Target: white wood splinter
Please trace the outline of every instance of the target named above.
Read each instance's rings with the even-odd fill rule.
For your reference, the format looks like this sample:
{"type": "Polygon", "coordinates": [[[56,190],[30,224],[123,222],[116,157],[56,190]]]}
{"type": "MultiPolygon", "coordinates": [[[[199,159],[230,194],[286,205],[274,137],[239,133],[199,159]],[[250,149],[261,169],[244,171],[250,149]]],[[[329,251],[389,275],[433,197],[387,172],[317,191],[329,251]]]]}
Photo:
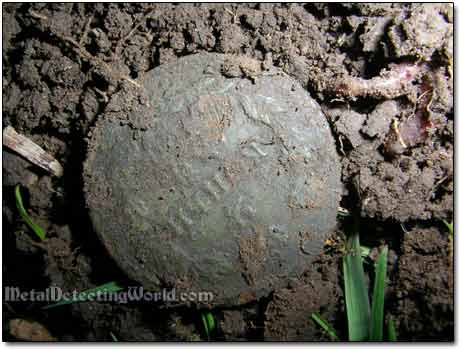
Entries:
{"type": "Polygon", "coordinates": [[[3,131],[3,145],[19,154],[31,162],[58,177],[62,176],[63,172],[63,168],[57,160],[38,145],[25,136],[16,132],[14,128],[8,125],[3,131]]]}

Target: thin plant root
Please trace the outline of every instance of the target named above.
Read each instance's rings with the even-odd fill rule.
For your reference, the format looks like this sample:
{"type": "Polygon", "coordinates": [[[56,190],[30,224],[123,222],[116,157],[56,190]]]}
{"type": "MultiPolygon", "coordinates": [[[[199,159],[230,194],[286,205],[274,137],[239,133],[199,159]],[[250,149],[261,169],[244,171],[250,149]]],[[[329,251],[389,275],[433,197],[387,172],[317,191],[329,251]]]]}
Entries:
{"type": "MultiPolygon", "coordinates": [[[[81,44],[71,37],[62,34],[52,30],[53,35],[59,39],[66,44],[72,47],[74,51],[78,56],[94,66],[98,66],[108,72],[113,78],[127,81],[128,82],[139,88],[141,87],[137,82],[123,75],[114,72],[111,68],[108,63],[101,59],[90,54],[81,44]]],[[[37,19],[47,22],[49,21],[48,17],[37,13],[31,10],[29,12],[31,16],[37,19]]]]}
{"type": "Polygon", "coordinates": [[[409,117],[399,123],[394,118],[392,125],[391,133],[386,138],[385,143],[385,149],[387,153],[393,155],[400,154],[407,149],[415,146],[426,141],[429,135],[429,130],[434,126],[431,120],[431,113],[430,106],[432,102],[433,94],[433,89],[430,83],[425,78],[420,87],[421,94],[416,100],[414,113],[409,117]]]}
{"type": "Polygon", "coordinates": [[[392,122],[392,129],[395,133],[397,137],[397,139],[400,144],[403,148],[407,148],[407,146],[402,138],[402,137],[399,130],[398,123],[397,119],[394,118],[392,122]]]}
{"type": "Polygon", "coordinates": [[[13,127],[7,126],[3,131],[3,145],[16,152],[31,162],[58,177],[63,176],[63,168],[57,160],[38,145],[25,136],[17,133],[13,127]]]}
{"type": "Polygon", "coordinates": [[[84,31],[80,38],[79,43],[81,45],[83,45],[84,44],[87,37],[88,33],[90,29],[91,23],[95,15],[91,14],[87,21],[86,25],[85,26],[84,31]]]}
{"type": "Polygon", "coordinates": [[[409,93],[413,82],[424,74],[427,70],[427,66],[422,63],[402,63],[391,65],[390,70],[385,70],[381,72],[379,76],[367,80],[362,78],[347,76],[339,80],[339,82],[333,82],[331,88],[334,93],[348,98],[363,97],[368,96],[377,98],[392,99],[409,93]]]}
{"type": "Polygon", "coordinates": [[[149,9],[143,17],[139,20],[137,22],[127,35],[119,40],[115,48],[114,52],[116,56],[121,54],[123,44],[141,28],[142,24],[146,22],[148,20],[146,19],[157,17],[152,15],[156,12],[152,9],[149,9]]]}

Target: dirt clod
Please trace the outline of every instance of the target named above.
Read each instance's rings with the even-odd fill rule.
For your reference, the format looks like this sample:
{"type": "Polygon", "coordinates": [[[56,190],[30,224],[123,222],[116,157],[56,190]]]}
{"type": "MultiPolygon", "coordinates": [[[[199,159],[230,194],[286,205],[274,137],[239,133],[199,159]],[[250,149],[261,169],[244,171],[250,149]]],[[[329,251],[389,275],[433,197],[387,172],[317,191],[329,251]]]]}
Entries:
{"type": "Polygon", "coordinates": [[[58,340],[51,335],[47,329],[41,324],[35,321],[26,320],[22,319],[13,319],[9,321],[9,327],[11,335],[18,339],[22,341],[41,342],[50,342],[58,340]]]}

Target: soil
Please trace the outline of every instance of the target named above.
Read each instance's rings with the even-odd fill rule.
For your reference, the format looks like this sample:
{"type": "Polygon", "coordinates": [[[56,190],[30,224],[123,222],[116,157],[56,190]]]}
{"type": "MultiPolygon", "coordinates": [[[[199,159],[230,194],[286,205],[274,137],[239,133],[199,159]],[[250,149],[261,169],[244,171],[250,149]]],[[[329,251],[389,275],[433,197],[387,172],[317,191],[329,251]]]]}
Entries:
{"type": "MultiPolygon", "coordinates": [[[[453,4],[80,4],[4,4],[2,9],[3,27],[3,128],[10,125],[45,149],[64,166],[64,175],[57,179],[9,150],[3,148],[3,285],[40,290],[54,284],[66,290],[84,290],[115,280],[124,285],[133,285],[110,257],[93,230],[83,196],[83,168],[92,127],[101,116],[130,110],[139,103],[139,83],[147,71],[183,56],[206,51],[250,57],[253,63],[246,68],[231,66],[225,74],[254,78],[265,63],[275,65],[297,80],[322,107],[336,140],[337,151],[342,160],[342,208],[359,210],[361,218],[361,243],[375,249],[384,242],[390,247],[386,313],[395,320],[399,340],[454,341],[453,248],[442,220],[453,221],[453,117],[453,4]],[[47,231],[47,239],[40,245],[19,217],[14,200],[14,185],[22,184],[25,204],[32,219],[47,231]]],[[[322,341],[330,339],[310,321],[311,312],[318,312],[337,329],[342,339],[347,337],[341,266],[347,222],[339,222],[335,232],[325,242],[324,251],[302,275],[286,288],[276,290],[268,296],[236,307],[212,309],[218,326],[210,340],[233,340],[322,341]]],[[[149,302],[124,304],[87,302],[43,310],[41,302],[3,302],[3,341],[49,338],[66,341],[108,340],[163,341],[206,340],[199,313],[193,306],[173,308],[149,302]]],[[[144,127],[135,120],[125,120],[135,128],[144,127]]]]}

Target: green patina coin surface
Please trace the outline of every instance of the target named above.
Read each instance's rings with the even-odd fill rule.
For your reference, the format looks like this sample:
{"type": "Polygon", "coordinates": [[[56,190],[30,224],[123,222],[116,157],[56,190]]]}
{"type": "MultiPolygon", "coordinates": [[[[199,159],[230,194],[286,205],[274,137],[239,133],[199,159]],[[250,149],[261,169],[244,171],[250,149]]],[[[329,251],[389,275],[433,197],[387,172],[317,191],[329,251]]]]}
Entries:
{"type": "Polygon", "coordinates": [[[175,288],[177,292],[213,292],[213,305],[233,305],[253,300],[287,284],[289,279],[298,277],[320,252],[325,238],[334,229],[340,193],[340,166],[330,128],[319,106],[299,84],[280,70],[272,67],[252,79],[241,77],[228,78],[221,73],[226,56],[217,54],[199,54],[185,57],[150,71],[143,80],[143,93],[147,101],[141,112],[148,125],[140,130],[107,115],[99,120],[91,135],[89,152],[85,167],[85,191],[90,214],[95,230],[111,255],[129,276],[151,290],[167,287],[175,288]]]}

